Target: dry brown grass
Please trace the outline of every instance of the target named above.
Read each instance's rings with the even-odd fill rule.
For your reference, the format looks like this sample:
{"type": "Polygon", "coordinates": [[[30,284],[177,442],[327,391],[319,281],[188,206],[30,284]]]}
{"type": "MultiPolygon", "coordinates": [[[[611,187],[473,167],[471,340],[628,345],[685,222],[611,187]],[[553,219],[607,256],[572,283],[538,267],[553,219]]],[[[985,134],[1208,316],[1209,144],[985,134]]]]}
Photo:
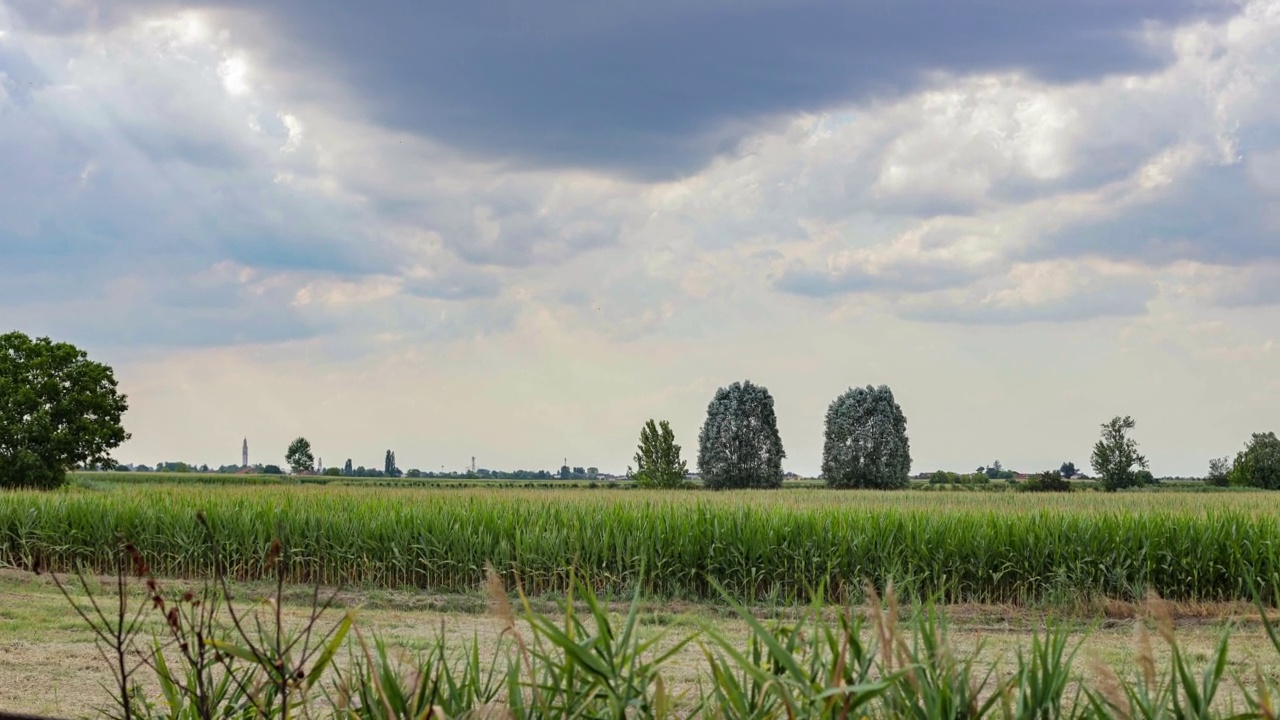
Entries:
{"type": "MultiPolygon", "coordinates": [[[[1264,676],[1280,675],[1280,663],[1260,627],[1253,608],[1244,604],[1107,603],[1087,608],[1058,609],[1048,612],[1013,606],[963,605],[948,607],[950,650],[960,656],[981,647],[982,662],[1012,669],[1016,649],[1052,615],[1073,627],[1073,641],[1084,640],[1078,671],[1084,681],[1105,691],[1108,682],[1119,685],[1115,673],[1150,663],[1159,669],[1169,660],[1167,648],[1158,635],[1174,631],[1187,656],[1194,658],[1210,652],[1227,623],[1237,626],[1232,638],[1231,669],[1250,679],[1259,663],[1264,676]],[[1143,617],[1152,617],[1152,636],[1143,617]]],[[[86,718],[109,701],[110,674],[93,645],[93,638],[47,579],[14,571],[0,571],[0,710],[86,718]]],[[[460,643],[478,640],[482,653],[495,650],[503,635],[529,631],[508,605],[503,610],[500,592],[491,587],[486,595],[455,597],[408,592],[371,594],[348,591],[341,596],[345,605],[360,606],[359,623],[365,636],[381,635],[393,644],[413,651],[434,644],[443,626],[446,639],[460,643]]],[[[747,628],[720,608],[708,605],[647,603],[642,628],[651,633],[696,620],[712,620],[725,635],[746,641],[747,628]]],[[[689,646],[663,669],[664,682],[674,694],[693,687],[703,678],[704,661],[697,646],[689,646]]],[[[891,631],[911,609],[897,606],[868,627],[891,631]]],[[[298,589],[296,604],[286,604],[285,615],[298,622],[306,616],[305,593],[298,589]]],[[[789,616],[797,611],[777,608],[755,608],[758,617],[789,616]]],[[[253,586],[236,586],[236,591],[247,597],[267,589],[253,586]]],[[[554,612],[554,603],[546,599],[534,603],[536,610],[554,612]]]]}

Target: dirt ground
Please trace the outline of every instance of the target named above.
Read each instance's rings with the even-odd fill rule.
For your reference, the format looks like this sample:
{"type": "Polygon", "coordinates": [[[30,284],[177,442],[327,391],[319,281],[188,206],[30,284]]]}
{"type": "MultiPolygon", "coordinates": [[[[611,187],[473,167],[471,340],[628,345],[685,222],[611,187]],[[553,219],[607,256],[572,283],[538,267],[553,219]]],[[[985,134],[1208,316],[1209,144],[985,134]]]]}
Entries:
{"type": "MultiPolygon", "coordinates": [[[[95,646],[93,635],[47,577],[15,571],[0,571],[0,710],[65,718],[90,717],[112,702],[110,669],[95,646]]],[[[1075,671],[1088,674],[1096,659],[1125,675],[1133,673],[1135,607],[1117,603],[1063,612],[987,606],[956,606],[947,608],[951,647],[960,655],[980,648],[982,663],[1010,668],[1020,647],[1025,648],[1033,631],[1049,620],[1071,627],[1074,640],[1082,643],[1075,671]]],[[[341,606],[358,609],[358,625],[365,636],[380,636],[394,646],[411,650],[429,647],[442,631],[449,642],[479,641],[482,651],[494,648],[504,625],[488,612],[485,595],[445,596],[411,592],[345,592],[339,596],[341,606]]],[[[1230,673],[1252,678],[1256,667],[1274,678],[1280,670],[1280,660],[1249,606],[1175,606],[1177,634],[1186,653],[1198,663],[1206,660],[1226,627],[1232,626],[1230,673]]],[[[647,603],[642,612],[642,632],[681,636],[709,622],[730,638],[746,638],[746,626],[726,608],[707,605],[647,603]]],[[[663,668],[668,688],[693,689],[704,677],[705,660],[697,645],[690,645],[663,668]]],[[[311,593],[306,587],[287,590],[286,615],[296,618],[303,616],[311,593]]],[[[263,586],[238,586],[232,590],[242,597],[265,596],[271,589],[263,586]]],[[[788,609],[755,608],[758,616],[787,615],[788,609]]],[[[535,609],[555,614],[554,603],[541,600],[535,609]]],[[[110,586],[104,583],[98,590],[110,597],[110,586]]],[[[1157,659],[1165,651],[1157,644],[1157,659]]],[[[149,629],[160,630],[157,620],[149,629]]]]}

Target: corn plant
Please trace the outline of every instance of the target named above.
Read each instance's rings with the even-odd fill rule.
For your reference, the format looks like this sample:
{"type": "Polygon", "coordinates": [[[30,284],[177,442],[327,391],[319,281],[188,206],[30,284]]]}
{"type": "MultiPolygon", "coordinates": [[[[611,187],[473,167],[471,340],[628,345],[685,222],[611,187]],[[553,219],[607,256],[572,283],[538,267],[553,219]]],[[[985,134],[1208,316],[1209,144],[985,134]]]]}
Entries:
{"type": "MultiPolygon", "coordinates": [[[[1008,603],[1087,602],[1097,597],[1141,601],[1150,590],[1174,601],[1250,600],[1250,577],[1273,577],[1280,569],[1280,528],[1275,510],[1252,493],[1074,493],[1069,496],[1010,493],[845,492],[821,490],[760,491],[744,498],[726,494],[594,493],[586,490],[398,489],[292,486],[230,487],[121,485],[103,491],[73,490],[58,493],[0,492],[0,566],[112,573],[119,533],[125,535],[159,576],[196,579],[220,572],[234,580],[273,579],[281,568],[288,583],[467,591],[485,582],[485,566],[491,562],[508,586],[519,581],[529,595],[566,594],[572,577],[601,594],[628,595],[638,587],[649,597],[716,601],[722,589],[741,602],[860,602],[866,579],[882,591],[891,578],[904,601],[1008,603]],[[278,566],[266,552],[276,536],[284,543],[278,566]],[[202,512],[217,542],[196,518],[202,512]]],[[[1264,603],[1275,604],[1277,584],[1258,586],[1264,603]]]]}

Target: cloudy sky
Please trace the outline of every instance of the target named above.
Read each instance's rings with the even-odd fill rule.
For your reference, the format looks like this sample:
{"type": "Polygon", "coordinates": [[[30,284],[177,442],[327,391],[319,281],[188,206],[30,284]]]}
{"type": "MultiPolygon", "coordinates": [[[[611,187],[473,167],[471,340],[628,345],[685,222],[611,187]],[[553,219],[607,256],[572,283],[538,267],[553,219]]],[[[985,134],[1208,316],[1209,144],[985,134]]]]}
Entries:
{"type": "Polygon", "coordinates": [[[825,406],[848,386],[889,383],[907,415],[915,470],[969,469],[994,460],[1026,471],[1086,460],[1101,421],[1130,413],[1156,474],[1203,474],[1209,458],[1234,453],[1250,433],[1280,426],[1280,0],[846,0],[698,0],[409,3],[398,0],[0,0],[0,327],[74,342],[115,367],[132,404],[121,461],[235,463],[246,434],[257,462],[279,462],[291,438],[306,435],[326,462],[377,465],[390,447],[406,467],[556,468],[562,462],[622,472],[645,418],[669,418],[691,458],[706,405],[717,387],[748,377],[773,391],[790,471],[817,472],[825,406]]]}

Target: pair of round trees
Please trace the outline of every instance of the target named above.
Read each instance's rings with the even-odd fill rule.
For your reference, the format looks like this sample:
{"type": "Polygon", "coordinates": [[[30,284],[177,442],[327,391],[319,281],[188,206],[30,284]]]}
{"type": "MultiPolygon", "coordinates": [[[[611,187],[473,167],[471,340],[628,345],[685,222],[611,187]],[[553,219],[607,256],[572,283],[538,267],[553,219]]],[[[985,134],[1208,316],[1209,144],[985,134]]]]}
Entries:
{"type": "MultiPolygon", "coordinates": [[[[827,411],[822,469],[823,478],[830,487],[890,489],[905,487],[908,483],[910,456],[905,417],[888,386],[853,388],[833,400],[827,411]]],[[[708,408],[707,416],[699,436],[698,466],[705,485],[711,489],[780,487],[783,479],[782,461],[786,456],[777,427],[773,398],[765,387],[746,381],[718,389],[708,408]]]]}

